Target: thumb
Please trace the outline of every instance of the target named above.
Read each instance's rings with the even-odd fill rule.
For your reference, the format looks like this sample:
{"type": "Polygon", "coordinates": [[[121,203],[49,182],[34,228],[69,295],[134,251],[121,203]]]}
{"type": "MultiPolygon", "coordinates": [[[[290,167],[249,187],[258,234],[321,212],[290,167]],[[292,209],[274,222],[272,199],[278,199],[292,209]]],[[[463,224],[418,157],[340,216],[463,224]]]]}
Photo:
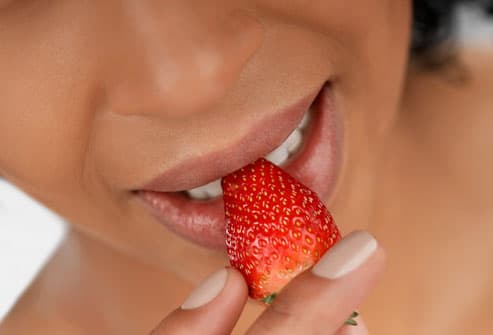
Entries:
{"type": "Polygon", "coordinates": [[[151,333],[151,335],[178,335],[198,334],[209,335],[230,334],[238,319],[243,309],[248,297],[248,288],[241,274],[237,271],[231,268],[224,268],[214,273],[207,278],[196,288],[192,292],[182,305],[182,306],[174,311],[165,318],[160,323],[151,333]]]}

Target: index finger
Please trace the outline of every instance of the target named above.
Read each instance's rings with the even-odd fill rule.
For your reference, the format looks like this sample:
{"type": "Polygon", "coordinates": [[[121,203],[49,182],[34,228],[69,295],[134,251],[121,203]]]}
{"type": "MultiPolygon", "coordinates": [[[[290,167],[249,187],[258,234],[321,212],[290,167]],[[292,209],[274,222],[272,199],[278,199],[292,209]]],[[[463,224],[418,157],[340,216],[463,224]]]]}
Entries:
{"type": "Polygon", "coordinates": [[[364,231],[359,231],[350,234],[327,252],[313,269],[305,272],[293,280],[281,293],[274,302],[260,317],[249,330],[248,334],[335,334],[355,308],[363,301],[383,270],[385,261],[385,255],[383,250],[369,233],[364,231]]]}

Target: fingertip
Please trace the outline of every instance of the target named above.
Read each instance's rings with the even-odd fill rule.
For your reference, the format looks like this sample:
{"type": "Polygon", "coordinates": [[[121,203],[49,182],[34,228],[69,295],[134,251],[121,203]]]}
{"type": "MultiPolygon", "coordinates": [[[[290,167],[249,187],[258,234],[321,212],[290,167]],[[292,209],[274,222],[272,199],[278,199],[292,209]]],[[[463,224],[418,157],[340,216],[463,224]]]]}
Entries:
{"type": "Polygon", "coordinates": [[[183,310],[195,309],[207,304],[211,303],[215,300],[229,300],[235,301],[239,299],[242,300],[246,300],[248,295],[248,287],[241,273],[235,269],[230,267],[225,267],[211,274],[198,285],[191,293],[181,306],[183,310]]]}
{"type": "Polygon", "coordinates": [[[181,306],[181,309],[185,310],[197,308],[207,304],[216,298],[225,288],[227,284],[228,280],[228,274],[227,270],[223,268],[213,273],[206,278],[200,285],[195,288],[181,306]]]}
{"type": "Polygon", "coordinates": [[[285,287],[271,307],[264,312],[251,332],[253,334],[275,327],[287,332],[291,331],[299,333],[311,330],[315,333],[322,332],[349,335],[357,335],[368,334],[364,322],[357,326],[341,326],[348,318],[352,311],[362,303],[383,273],[386,261],[386,255],[384,250],[372,235],[366,232],[356,232],[337,243],[312,270],[302,273],[285,287]],[[325,320],[321,324],[319,320],[325,320]]]}
{"type": "Polygon", "coordinates": [[[225,267],[228,274],[227,281],[223,294],[234,295],[233,300],[242,300],[245,304],[248,297],[248,287],[246,282],[242,274],[237,270],[231,267],[225,267]]]}
{"type": "Polygon", "coordinates": [[[387,253],[385,247],[379,239],[376,239],[377,243],[377,247],[374,253],[373,257],[380,268],[384,269],[386,265],[387,259],[387,253]]]}
{"type": "Polygon", "coordinates": [[[369,263],[372,268],[379,269],[383,268],[385,255],[383,249],[375,238],[368,231],[354,231],[348,235],[329,249],[312,269],[311,272],[315,275],[319,277],[331,280],[335,280],[346,276],[362,267],[366,267],[369,263]]]}
{"type": "Polygon", "coordinates": [[[208,276],[204,281],[195,288],[181,306],[161,321],[151,334],[196,334],[200,333],[205,334],[203,330],[207,329],[207,334],[226,334],[231,332],[241,313],[248,297],[248,289],[244,279],[239,271],[229,268],[223,268],[208,276]]]}
{"type": "Polygon", "coordinates": [[[228,281],[230,281],[231,285],[235,285],[235,286],[238,290],[248,294],[248,287],[246,282],[242,274],[237,270],[231,267],[226,267],[226,269],[228,273],[228,281]]]}
{"type": "Polygon", "coordinates": [[[387,254],[384,248],[380,245],[379,245],[372,256],[371,263],[376,272],[375,276],[377,280],[385,271],[387,263],[387,254]]]}

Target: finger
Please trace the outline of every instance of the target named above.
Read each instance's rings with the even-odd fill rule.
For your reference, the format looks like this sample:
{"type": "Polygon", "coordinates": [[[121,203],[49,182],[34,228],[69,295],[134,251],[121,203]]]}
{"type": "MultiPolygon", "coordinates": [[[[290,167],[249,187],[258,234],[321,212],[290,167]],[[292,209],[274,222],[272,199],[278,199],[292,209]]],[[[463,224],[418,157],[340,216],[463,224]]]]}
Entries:
{"type": "Polygon", "coordinates": [[[337,331],[335,335],[369,335],[368,330],[361,316],[357,317],[353,319],[357,322],[357,326],[349,325],[344,325],[337,331]]]}
{"type": "Polygon", "coordinates": [[[341,327],[350,314],[361,303],[372,287],[383,270],[385,261],[385,257],[383,249],[379,247],[376,241],[368,232],[360,231],[350,234],[327,252],[311,271],[306,271],[293,280],[279,295],[274,302],[260,317],[251,328],[248,334],[335,334],[341,327]]]}
{"type": "Polygon", "coordinates": [[[248,294],[248,290],[245,282],[241,274],[233,269],[230,268],[217,271],[202,282],[191,294],[180,307],[165,318],[151,333],[151,335],[187,335],[191,334],[216,335],[230,334],[240,315],[247,300],[248,294]]]}

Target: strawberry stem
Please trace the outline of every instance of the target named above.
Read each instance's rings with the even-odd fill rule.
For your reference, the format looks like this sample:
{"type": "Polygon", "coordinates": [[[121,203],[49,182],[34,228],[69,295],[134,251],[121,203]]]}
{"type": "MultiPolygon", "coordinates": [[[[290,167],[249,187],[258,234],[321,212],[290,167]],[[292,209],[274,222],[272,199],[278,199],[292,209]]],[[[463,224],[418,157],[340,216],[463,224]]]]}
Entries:
{"type": "MultiPolygon", "coordinates": [[[[357,326],[357,321],[353,319],[355,318],[360,314],[354,310],[349,317],[344,323],[346,325],[357,326]]],[[[268,305],[272,304],[272,303],[275,299],[277,297],[277,293],[273,293],[269,295],[264,297],[261,301],[268,305]]]]}
{"type": "Polygon", "coordinates": [[[263,302],[266,304],[270,305],[275,299],[277,295],[277,293],[273,293],[263,298],[262,301],[263,302]]]}
{"type": "Polygon", "coordinates": [[[355,311],[353,311],[349,318],[346,320],[344,324],[348,325],[355,326],[357,325],[357,321],[353,319],[356,318],[359,314],[359,313],[355,311]]]}

